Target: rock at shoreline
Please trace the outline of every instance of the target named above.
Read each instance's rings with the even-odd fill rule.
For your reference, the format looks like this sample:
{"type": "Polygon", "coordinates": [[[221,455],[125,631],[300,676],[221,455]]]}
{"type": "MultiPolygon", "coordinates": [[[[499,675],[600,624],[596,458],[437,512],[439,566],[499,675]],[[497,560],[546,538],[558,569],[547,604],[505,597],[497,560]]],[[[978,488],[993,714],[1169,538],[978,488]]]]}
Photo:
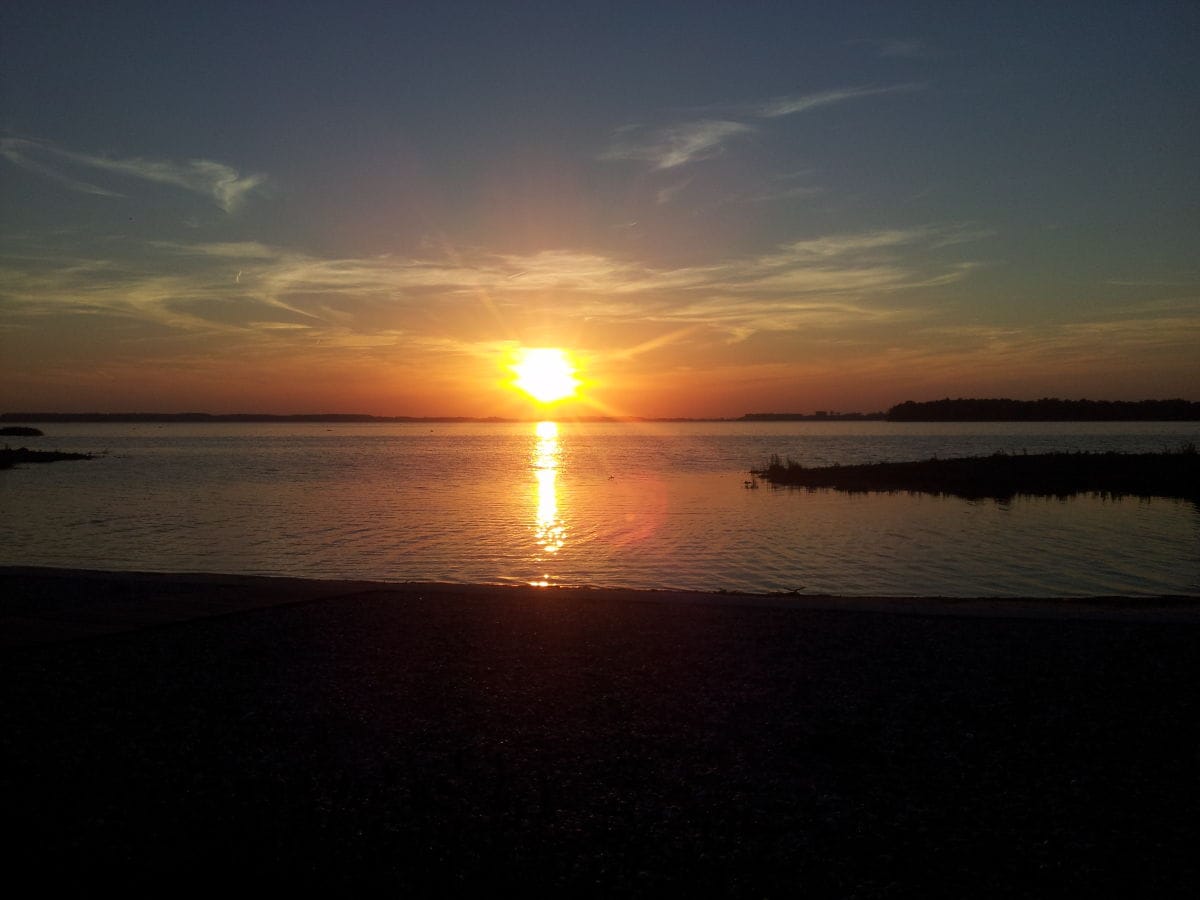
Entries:
{"type": "Polygon", "coordinates": [[[0,449],[0,469],[7,469],[21,463],[45,463],[58,461],[81,460],[87,460],[95,458],[92,454],[62,452],[58,451],[44,451],[30,450],[24,447],[14,449],[6,447],[0,449]]]}

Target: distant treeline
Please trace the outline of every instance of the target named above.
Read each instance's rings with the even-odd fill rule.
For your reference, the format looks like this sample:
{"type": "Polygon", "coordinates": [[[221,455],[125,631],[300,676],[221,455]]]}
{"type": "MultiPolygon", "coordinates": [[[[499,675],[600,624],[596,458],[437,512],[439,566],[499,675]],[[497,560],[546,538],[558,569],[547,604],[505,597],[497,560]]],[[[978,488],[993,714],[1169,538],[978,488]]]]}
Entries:
{"type": "MultiPolygon", "coordinates": [[[[573,421],[592,422],[813,421],[1115,421],[1200,421],[1200,403],[1182,400],[1108,401],[1045,399],[1030,401],[1003,399],[947,399],[920,402],[906,401],[885,412],[872,413],[821,411],[810,413],[786,412],[747,413],[737,419],[661,418],[599,416],[568,417],[573,421]]],[[[304,414],[284,415],[262,414],[158,413],[98,413],[2,412],[0,422],[43,423],[115,422],[120,423],[513,423],[524,420],[498,417],[433,416],[379,416],[363,414],[304,414]]]]}
{"type": "Polygon", "coordinates": [[[1066,400],[1054,398],[1026,401],[1006,399],[946,399],[921,402],[907,401],[891,408],[886,415],[887,421],[1200,421],[1200,403],[1176,399],[1165,400],[1119,401],[1066,400]]]}

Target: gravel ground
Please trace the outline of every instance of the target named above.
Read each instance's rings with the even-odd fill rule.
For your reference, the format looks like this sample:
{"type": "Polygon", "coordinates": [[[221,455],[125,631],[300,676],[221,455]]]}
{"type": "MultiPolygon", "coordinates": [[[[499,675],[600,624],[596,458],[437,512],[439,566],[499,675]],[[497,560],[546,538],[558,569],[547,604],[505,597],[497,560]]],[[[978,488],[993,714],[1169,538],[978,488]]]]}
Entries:
{"type": "Polygon", "coordinates": [[[613,896],[697,892],[735,896],[1020,896],[1132,890],[1150,896],[1190,895],[1199,877],[1200,653],[1195,615],[1173,622],[1077,615],[956,614],[953,605],[894,614],[873,608],[802,608],[718,599],[687,603],[652,595],[413,586],[71,575],[0,569],[0,613],[17,622],[42,605],[79,624],[91,607],[125,612],[168,603],[190,611],[179,622],[155,613],[120,629],[41,631],[6,648],[0,668],[0,786],[5,820],[4,869],[9,882],[90,889],[103,885],[159,890],[281,887],[399,889],[426,895],[515,891],[613,896]]]}

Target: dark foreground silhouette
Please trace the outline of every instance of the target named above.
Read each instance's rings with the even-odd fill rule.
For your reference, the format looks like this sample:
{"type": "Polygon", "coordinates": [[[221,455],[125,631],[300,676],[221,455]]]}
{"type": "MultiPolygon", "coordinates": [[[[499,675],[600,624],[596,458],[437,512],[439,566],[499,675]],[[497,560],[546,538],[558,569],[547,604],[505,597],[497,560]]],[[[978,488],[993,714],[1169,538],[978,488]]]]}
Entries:
{"type": "Polygon", "coordinates": [[[1023,401],[1004,398],[946,398],[941,400],[919,402],[907,401],[889,409],[885,417],[892,422],[952,421],[1200,421],[1200,403],[1177,399],[1132,401],[1072,400],[1045,398],[1033,401],[1023,401]]]}
{"type": "Polygon", "coordinates": [[[73,453],[54,451],[46,451],[30,450],[25,447],[14,449],[7,447],[0,448],[0,469],[7,469],[22,463],[45,463],[59,461],[94,459],[93,454],[73,453]]]}
{"type": "Polygon", "coordinates": [[[1067,496],[1082,493],[1097,493],[1115,496],[1158,496],[1200,500],[1200,456],[1192,447],[1176,452],[1152,453],[1059,453],[1019,455],[997,454],[990,456],[810,468],[774,455],[767,467],[752,473],[775,485],[812,488],[831,488],[846,491],[910,491],[952,495],[972,499],[992,498],[1006,500],[1018,495],[1067,496]]]}
{"type": "Polygon", "coordinates": [[[139,892],[176,888],[426,896],[526,896],[923,897],[1190,896],[1200,874],[1196,747],[1200,745],[1200,657],[1192,605],[1137,619],[1142,598],[1114,608],[997,603],[991,614],[968,615],[953,601],[896,611],[751,605],[751,598],[674,599],[655,593],[350,584],[193,576],[29,574],[0,569],[0,639],[19,630],[43,638],[0,653],[0,793],[8,826],[4,847],[8,881],[76,891],[111,882],[139,892]],[[137,630],[95,634],[103,622],[142,622],[137,630]],[[206,615],[204,619],[170,621],[175,608],[206,615]]]}

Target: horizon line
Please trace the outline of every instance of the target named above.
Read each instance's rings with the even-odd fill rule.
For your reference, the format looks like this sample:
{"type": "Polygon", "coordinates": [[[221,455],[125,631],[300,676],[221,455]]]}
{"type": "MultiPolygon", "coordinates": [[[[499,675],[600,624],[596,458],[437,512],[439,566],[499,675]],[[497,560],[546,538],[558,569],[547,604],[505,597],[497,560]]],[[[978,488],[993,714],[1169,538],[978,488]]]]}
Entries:
{"type": "Polygon", "coordinates": [[[348,423],[403,423],[407,422],[520,423],[554,420],[588,422],[732,422],[750,420],[789,418],[838,419],[883,418],[887,411],[868,413],[853,412],[771,413],[747,413],[735,416],[551,415],[520,417],[443,415],[414,416],[406,415],[383,415],[359,413],[220,413],[198,412],[29,412],[0,412],[0,422],[108,421],[189,422],[274,421],[348,423]]]}
{"type": "Polygon", "coordinates": [[[1150,421],[1200,421],[1200,402],[1180,398],[1131,400],[1074,400],[1045,397],[1035,400],[1015,400],[1008,398],[945,398],[938,400],[901,402],[887,409],[868,413],[819,410],[811,412],[756,412],[733,416],[554,415],[548,410],[541,415],[522,417],[445,415],[380,415],[364,413],[309,413],[111,412],[88,411],[84,412],[17,411],[0,412],[0,422],[138,422],[177,423],[230,422],[357,423],[522,423],[555,420],[593,423],[614,422],[742,422],[787,421],[1003,421],[1150,421]]]}

